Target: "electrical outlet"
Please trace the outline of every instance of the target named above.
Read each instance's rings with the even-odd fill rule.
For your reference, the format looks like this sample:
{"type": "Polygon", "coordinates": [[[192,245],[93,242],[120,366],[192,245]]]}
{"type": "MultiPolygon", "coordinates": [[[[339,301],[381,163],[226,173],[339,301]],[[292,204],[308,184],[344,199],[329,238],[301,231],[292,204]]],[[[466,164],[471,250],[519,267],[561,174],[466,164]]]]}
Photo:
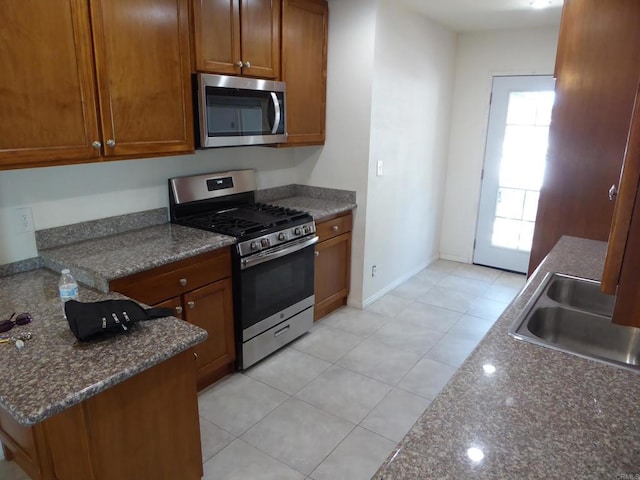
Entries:
{"type": "Polygon", "coordinates": [[[377,176],[382,176],[383,174],[383,163],[382,161],[378,161],[377,164],[377,176]]]}
{"type": "Polygon", "coordinates": [[[372,266],[371,275],[373,277],[375,277],[377,268],[376,265],[374,265],[372,266]]]}
{"type": "Polygon", "coordinates": [[[19,208],[15,210],[15,226],[17,233],[32,232],[34,231],[34,225],[32,211],[28,206],[23,208],[19,208]]]}

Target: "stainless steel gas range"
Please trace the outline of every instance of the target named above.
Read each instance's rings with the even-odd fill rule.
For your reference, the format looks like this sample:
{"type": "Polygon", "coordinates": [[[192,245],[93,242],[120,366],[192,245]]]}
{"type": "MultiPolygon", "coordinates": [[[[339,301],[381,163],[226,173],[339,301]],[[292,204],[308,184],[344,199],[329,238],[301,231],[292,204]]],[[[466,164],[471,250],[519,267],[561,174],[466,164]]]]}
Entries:
{"type": "Polygon", "coordinates": [[[308,213],[266,204],[256,203],[255,198],[256,183],[254,170],[242,170],[169,179],[171,222],[236,237],[237,241],[233,254],[234,311],[236,331],[237,367],[244,370],[309,330],[313,324],[314,286],[314,245],[318,240],[313,219],[308,213]]]}

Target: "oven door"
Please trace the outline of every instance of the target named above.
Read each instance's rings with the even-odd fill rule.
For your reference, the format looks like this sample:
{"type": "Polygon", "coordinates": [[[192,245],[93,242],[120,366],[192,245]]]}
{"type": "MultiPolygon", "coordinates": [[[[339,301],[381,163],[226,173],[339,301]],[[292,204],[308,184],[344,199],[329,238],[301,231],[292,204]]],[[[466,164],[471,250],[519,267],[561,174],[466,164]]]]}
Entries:
{"type": "Polygon", "coordinates": [[[240,338],[245,341],[307,308],[313,306],[315,249],[319,237],[301,239],[285,246],[267,250],[240,260],[240,270],[237,275],[236,308],[240,338]]]}

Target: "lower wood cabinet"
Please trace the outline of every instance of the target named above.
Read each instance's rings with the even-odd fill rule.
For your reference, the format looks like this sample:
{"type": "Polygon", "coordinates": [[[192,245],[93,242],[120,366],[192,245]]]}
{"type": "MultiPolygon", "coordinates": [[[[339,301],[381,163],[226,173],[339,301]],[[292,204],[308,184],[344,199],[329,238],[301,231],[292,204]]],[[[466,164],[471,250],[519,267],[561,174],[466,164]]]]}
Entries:
{"type": "Polygon", "coordinates": [[[197,358],[197,384],[199,390],[209,385],[235,369],[235,349],[230,247],[226,247],[215,251],[118,279],[110,282],[110,289],[121,293],[139,301],[153,306],[171,308],[175,316],[207,330],[209,338],[193,348],[197,358]]]}
{"type": "Polygon", "coordinates": [[[22,426],[5,411],[0,408],[0,437],[6,459],[16,461],[32,480],[103,480],[126,479],[149,480],[168,479],[200,480],[203,474],[193,351],[187,350],[147,370],[33,426],[22,426]]]}
{"type": "Polygon", "coordinates": [[[351,240],[352,218],[352,212],[341,215],[316,224],[317,233],[320,238],[316,246],[315,281],[315,298],[314,321],[318,320],[346,303],[350,287],[351,240]]]}

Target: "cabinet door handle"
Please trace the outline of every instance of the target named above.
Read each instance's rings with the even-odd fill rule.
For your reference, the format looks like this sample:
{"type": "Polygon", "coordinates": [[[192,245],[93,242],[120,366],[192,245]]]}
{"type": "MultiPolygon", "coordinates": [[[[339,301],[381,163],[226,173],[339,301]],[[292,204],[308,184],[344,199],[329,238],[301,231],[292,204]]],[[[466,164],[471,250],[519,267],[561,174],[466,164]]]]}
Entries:
{"type": "Polygon", "coordinates": [[[96,141],[93,142],[92,145],[95,149],[100,149],[102,146],[101,142],[96,140],[96,141]]]}
{"type": "Polygon", "coordinates": [[[240,68],[242,68],[244,64],[243,63],[242,61],[237,61],[235,65],[240,68]]]}
{"type": "Polygon", "coordinates": [[[199,359],[198,358],[198,354],[194,352],[193,355],[195,360],[199,359]]]}
{"type": "Polygon", "coordinates": [[[332,227],[332,231],[337,232],[339,229],[340,228],[336,225],[335,225],[333,226],[332,227]]]}
{"type": "Polygon", "coordinates": [[[178,306],[175,308],[175,312],[178,314],[182,314],[183,311],[183,307],[182,306],[178,306]]]}
{"type": "Polygon", "coordinates": [[[185,278],[181,278],[179,281],[180,285],[182,286],[186,286],[187,284],[187,279],[185,278]]]}
{"type": "Polygon", "coordinates": [[[244,64],[244,67],[247,68],[251,68],[251,66],[250,62],[246,61],[244,64]]]}
{"type": "Polygon", "coordinates": [[[195,302],[193,301],[189,301],[187,304],[187,306],[191,309],[193,309],[195,306],[195,302]]]}
{"type": "Polygon", "coordinates": [[[316,251],[314,252],[316,257],[318,257],[320,254],[320,252],[318,251],[316,251]]]}
{"type": "Polygon", "coordinates": [[[617,187],[614,183],[610,188],[608,192],[608,196],[610,201],[612,201],[616,198],[618,193],[617,187]]]}

